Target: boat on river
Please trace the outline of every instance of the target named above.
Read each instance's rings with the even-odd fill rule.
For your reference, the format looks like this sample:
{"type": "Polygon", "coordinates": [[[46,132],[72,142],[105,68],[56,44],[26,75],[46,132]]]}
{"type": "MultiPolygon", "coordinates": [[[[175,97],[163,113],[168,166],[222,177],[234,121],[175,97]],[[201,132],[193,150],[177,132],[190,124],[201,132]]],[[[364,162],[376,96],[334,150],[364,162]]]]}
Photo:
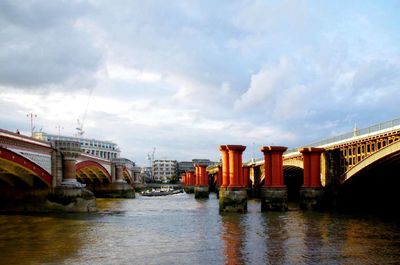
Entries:
{"type": "Polygon", "coordinates": [[[183,189],[174,190],[173,188],[167,187],[161,187],[161,189],[155,189],[143,191],[141,194],[143,196],[164,196],[176,194],[183,193],[183,189]]]}

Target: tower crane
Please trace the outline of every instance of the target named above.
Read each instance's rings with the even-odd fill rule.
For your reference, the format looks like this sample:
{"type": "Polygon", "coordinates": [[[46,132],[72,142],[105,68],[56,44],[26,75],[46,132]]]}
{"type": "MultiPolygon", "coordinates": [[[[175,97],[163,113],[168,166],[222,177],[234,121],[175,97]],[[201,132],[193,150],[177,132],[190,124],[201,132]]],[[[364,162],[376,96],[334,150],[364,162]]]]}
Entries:
{"type": "Polygon", "coordinates": [[[93,87],[92,87],[89,92],[89,94],[86,106],[84,112],[83,116],[81,121],[78,117],[77,122],[78,126],[76,128],[77,131],[76,136],[78,137],[82,136],[85,132],[83,129],[84,124],[88,108],[91,98],[93,90],[93,87]]]}

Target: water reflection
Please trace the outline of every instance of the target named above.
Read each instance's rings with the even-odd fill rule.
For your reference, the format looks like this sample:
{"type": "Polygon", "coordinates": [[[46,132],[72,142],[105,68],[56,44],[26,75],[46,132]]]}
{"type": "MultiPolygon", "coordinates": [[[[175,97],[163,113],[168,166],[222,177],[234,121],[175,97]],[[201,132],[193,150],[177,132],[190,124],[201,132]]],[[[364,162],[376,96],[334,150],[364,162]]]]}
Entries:
{"type": "Polygon", "coordinates": [[[221,238],[224,243],[224,248],[225,264],[233,265],[236,264],[244,264],[242,251],[243,249],[243,244],[245,231],[243,226],[241,222],[243,215],[225,213],[221,216],[221,220],[222,230],[221,238]]]}
{"type": "Polygon", "coordinates": [[[304,218],[305,233],[304,240],[304,244],[305,248],[304,248],[302,256],[304,259],[304,263],[309,264],[319,264],[323,263],[323,260],[321,251],[324,247],[324,242],[322,234],[322,230],[326,230],[326,216],[319,216],[317,219],[315,215],[306,214],[301,216],[304,218]]]}
{"type": "Polygon", "coordinates": [[[0,240],[0,251],[1,255],[0,260],[0,264],[32,264],[59,263],[75,253],[80,249],[85,242],[85,234],[86,226],[84,222],[77,220],[62,219],[61,223],[59,218],[50,216],[0,216],[1,237],[0,240]]]}
{"type": "Polygon", "coordinates": [[[263,215],[264,217],[264,229],[266,244],[265,255],[267,264],[284,264],[286,261],[286,242],[288,238],[288,233],[286,227],[287,226],[285,213],[276,213],[272,212],[263,215]]]}
{"type": "Polygon", "coordinates": [[[280,213],[260,213],[260,201],[248,201],[248,214],[219,214],[218,201],[214,195],[208,200],[195,200],[192,195],[185,195],[175,197],[161,198],[138,198],[134,200],[98,200],[100,212],[96,214],[41,216],[26,216],[0,215],[0,264],[136,264],[158,265],[165,264],[211,265],[232,264],[397,264],[400,259],[400,229],[398,224],[367,216],[341,215],[337,214],[296,211],[280,213]]]}

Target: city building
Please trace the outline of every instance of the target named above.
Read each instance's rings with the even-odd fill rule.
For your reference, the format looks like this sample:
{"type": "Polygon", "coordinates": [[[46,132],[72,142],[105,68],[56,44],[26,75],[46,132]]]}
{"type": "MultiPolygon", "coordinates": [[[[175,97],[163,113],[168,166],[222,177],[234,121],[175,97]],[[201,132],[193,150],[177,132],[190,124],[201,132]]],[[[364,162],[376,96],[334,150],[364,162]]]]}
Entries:
{"type": "Polygon", "coordinates": [[[188,171],[194,171],[195,168],[194,165],[197,164],[209,166],[217,164],[217,162],[210,161],[209,159],[192,159],[192,161],[182,161],[177,163],[177,169],[178,175],[180,175],[185,172],[188,171]]]}
{"type": "Polygon", "coordinates": [[[177,170],[176,172],[177,166],[177,161],[175,160],[169,160],[163,159],[165,160],[154,160],[153,163],[153,177],[155,181],[165,181],[171,178],[172,177],[177,175],[177,170]]]}
{"type": "Polygon", "coordinates": [[[119,147],[115,143],[108,141],[99,140],[83,138],[67,136],[49,134],[44,132],[33,132],[33,138],[41,140],[50,142],[56,140],[72,141],[76,141],[80,142],[81,149],[86,153],[95,156],[105,159],[109,159],[109,160],[120,157],[120,152],[119,147]]]}

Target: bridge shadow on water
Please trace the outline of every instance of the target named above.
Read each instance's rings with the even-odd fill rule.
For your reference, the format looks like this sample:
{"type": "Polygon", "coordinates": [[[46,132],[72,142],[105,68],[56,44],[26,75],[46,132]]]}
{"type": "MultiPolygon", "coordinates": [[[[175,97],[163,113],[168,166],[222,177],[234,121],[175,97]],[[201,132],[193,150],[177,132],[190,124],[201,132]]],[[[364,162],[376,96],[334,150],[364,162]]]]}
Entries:
{"type": "Polygon", "coordinates": [[[387,161],[362,172],[358,175],[353,177],[347,181],[339,188],[337,205],[339,210],[346,212],[368,213],[380,216],[400,218],[398,214],[400,210],[400,168],[398,164],[387,161]]]}

